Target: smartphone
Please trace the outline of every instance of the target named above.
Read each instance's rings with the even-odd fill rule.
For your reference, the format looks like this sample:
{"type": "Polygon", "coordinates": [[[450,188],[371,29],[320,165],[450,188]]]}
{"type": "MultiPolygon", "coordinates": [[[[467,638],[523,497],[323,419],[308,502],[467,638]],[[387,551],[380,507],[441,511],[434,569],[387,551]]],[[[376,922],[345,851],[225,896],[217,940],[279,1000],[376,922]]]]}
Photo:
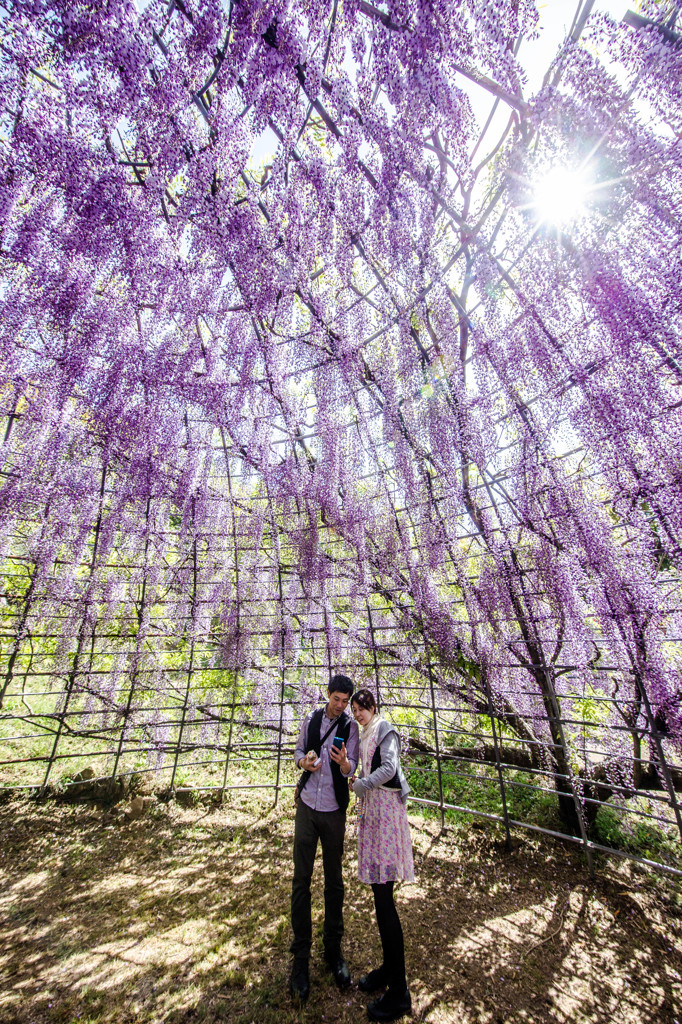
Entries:
{"type": "Polygon", "coordinates": [[[344,743],[343,737],[337,735],[333,737],[333,746],[340,750],[344,743]]]}

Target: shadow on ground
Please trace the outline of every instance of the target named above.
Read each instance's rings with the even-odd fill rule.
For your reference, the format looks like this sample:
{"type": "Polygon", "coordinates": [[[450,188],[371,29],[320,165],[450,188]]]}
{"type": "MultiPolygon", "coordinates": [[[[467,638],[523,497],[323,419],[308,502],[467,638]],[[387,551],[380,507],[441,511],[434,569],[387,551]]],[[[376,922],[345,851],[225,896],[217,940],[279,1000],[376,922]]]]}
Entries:
{"type": "MultiPolygon", "coordinates": [[[[0,1021],[9,1024],[123,1024],[130,1022],[277,1024],[296,1021],[352,1024],[365,1019],[366,998],[354,988],[339,994],[320,959],[322,865],[316,865],[317,951],[311,965],[312,994],[304,1011],[293,1010],[287,992],[292,809],[237,801],[213,811],[159,807],[138,821],[126,822],[108,812],[15,800],[0,807],[0,1021]]],[[[526,836],[510,854],[491,831],[468,828],[442,834],[432,822],[412,818],[418,883],[399,889],[398,900],[405,931],[415,1020],[439,1024],[599,1022],[614,1024],[682,1021],[682,897],[677,884],[624,863],[601,862],[594,882],[575,849],[526,836]]],[[[346,954],[355,976],[378,964],[379,950],[369,891],[354,878],[355,841],[350,828],[347,855],[346,954]]]]}

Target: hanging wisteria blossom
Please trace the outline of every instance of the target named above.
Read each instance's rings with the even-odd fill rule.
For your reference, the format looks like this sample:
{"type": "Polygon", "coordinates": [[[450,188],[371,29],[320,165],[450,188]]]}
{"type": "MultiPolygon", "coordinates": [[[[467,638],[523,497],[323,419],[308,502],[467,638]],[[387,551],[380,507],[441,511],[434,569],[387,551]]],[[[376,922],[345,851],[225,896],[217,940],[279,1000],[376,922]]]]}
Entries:
{"type": "Polygon", "coordinates": [[[197,750],[220,751],[227,770],[235,732],[248,727],[280,741],[336,668],[371,677],[399,706],[420,685],[475,738],[484,719],[495,744],[465,744],[470,757],[551,778],[565,830],[584,837],[602,801],[656,791],[682,827],[680,616],[682,305],[682,52],[671,3],[652,0],[627,24],[582,3],[540,86],[530,88],[522,59],[539,26],[532,0],[388,0],[150,0],[2,0],[0,179],[2,392],[5,420],[0,510],[4,608],[1,692],[7,717],[48,724],[49,746],[37,783],[44,784],[68,743],[92,741],[114,777],[133,753],[173,772],[197,750]],[[37,680],[52,703],[29,704],[37,680]]]}

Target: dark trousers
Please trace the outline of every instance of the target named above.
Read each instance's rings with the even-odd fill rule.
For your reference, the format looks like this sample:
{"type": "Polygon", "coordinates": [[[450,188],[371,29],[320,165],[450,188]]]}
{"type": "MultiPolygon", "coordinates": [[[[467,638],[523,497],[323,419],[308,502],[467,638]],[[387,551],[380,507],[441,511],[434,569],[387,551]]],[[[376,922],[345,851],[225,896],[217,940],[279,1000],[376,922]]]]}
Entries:
{"type": "Polygon", "coordinates": [[[389,881],[384,884],[372,884],[376,916],[383,952],[383,966],[390,991],[402,996],[407,986],[405,968],[404,940],[402,928],[393,897],[394,881],[389,881]]]}
{"type": "Polygon", "coordinates": [[[343,910],[344,888],[342,873],[342,861],[346,816],[345,811],[319,812],[308,807],[303,801],[299,800],[296,812],[293,850],[294,870],[291,903],[291,918],[294,938],[290,948],[295,958],[308,959],[312,942],[311,897],[310,888],[318,841],[321,841],[324,873],[324,891],[325,913],[323,937],[325,955],[330,958],[339,954],[343,932],[343,910]]]}

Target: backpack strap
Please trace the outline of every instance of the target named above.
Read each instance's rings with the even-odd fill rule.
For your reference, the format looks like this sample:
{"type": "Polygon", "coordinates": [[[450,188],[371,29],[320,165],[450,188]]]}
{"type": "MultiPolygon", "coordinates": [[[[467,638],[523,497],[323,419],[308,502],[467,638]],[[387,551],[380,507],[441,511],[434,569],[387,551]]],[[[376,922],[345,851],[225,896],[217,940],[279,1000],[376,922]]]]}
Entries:
{"type": "Polygon", "coordinates": [[[319,757],[323,745],[327,738],[330,732],[336,728],[337,723],[335,720],[321,739],[321,728],[324,715],[324,709],[318,708],[311,716],[308,727],[306,738],[306,748],[315,750],[319,757]]]}
{"type": "MultiPolygon", "coordinates": [[[[306,735],[306,745],[320,756],[323,744],[331,732],[335,731],[346,743],[350,735],[351,721],[350,715],[346,712],[334,721],[322,738],[321,727],[325,708],[315,710],[310,719],[306,735]]],[[[347,778],[343,776],[337,763],[332,760],[331,765],[333,786],[336,799],[340,809],[345,811],[349,801],[348,785],[347,778]]],[[[312,773],[306,769],[301,776],[294,792],[294,800],[296,804],[312,773]]]]}
{"type": "MultiPolygon", "coordinates": [[[[321,752],[322,746],[330,733],[336,728],[336,722],[333,722],[331,727],[327,731],[321,739],[321,725],[324,714],[324,709],[317,709],[310,717],[306,734],[306,747],[315,750],[319,758],[321,752]]],[[[297,803],[301,793],[305,787],[312,773],[308,770],[304,770],[295,788],[294,797],[295,804],[297,803]]]]}

